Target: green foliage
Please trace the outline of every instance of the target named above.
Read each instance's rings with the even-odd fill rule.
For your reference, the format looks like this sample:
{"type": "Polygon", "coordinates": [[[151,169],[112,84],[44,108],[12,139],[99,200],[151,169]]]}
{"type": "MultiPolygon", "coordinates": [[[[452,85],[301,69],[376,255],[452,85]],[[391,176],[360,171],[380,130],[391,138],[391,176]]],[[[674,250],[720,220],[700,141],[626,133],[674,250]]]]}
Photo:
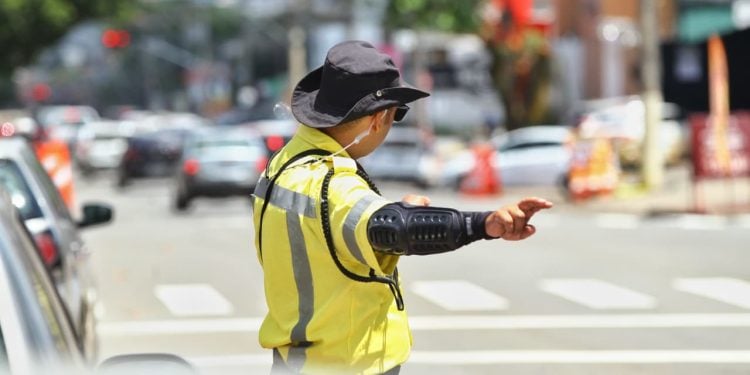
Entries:
{"type": "Polygon", "coordinates": [[[126,17],[136,2],[128,0],[0,0],[0,41],[3,57],[0,61],[0,79],[7,78],[14,68],[30,63],[39,51],[55,42],[73,25],[82,21],[95,18],[104,18],[114,20],[126,17]]]}
{"type": "Polygon", "coordinates": [[[391,29],[406,28],[452,32],[477,32],[480,22],[477,11],[483,0],[391,0],[388,6],[386,18],[386,26],[391,29]]]}

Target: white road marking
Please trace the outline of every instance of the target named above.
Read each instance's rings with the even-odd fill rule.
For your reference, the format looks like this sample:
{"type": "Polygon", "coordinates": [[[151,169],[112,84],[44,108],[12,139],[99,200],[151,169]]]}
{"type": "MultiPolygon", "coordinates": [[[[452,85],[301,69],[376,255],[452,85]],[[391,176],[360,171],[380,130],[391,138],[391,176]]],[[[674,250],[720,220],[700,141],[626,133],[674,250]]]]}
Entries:
{"type": "Polygon", "coordinates": [[[559,215],[547,213],[544,213],[535,215],[532,219],[530,223],[538,228],[551,228],[558,227],[561,221],[561,219],[559,215]]]}
{"type": "Polygon", "coordinates": [[[156,296],[169,310],[174,316],[183,316],[230,315],[233,311],[233,306],[225,297],[208,284],[182,284],[178,285],[158,285],[153,289],[156,296]]]}
{"type": "Polygon", "coordinates": [[[640,217],[636,215],[626,214],[599,214],[594,217],[595,224],[599,227],[613,229],[635,229],[639,227],[641,221],[640,217]]]}
{"type": "MultiPolygon", "coordinates": [[[[411,330],[418,331],[475,330],[523,330],[568,329],[677,328],[706,328],[727,327],[746,328],[750,327],[750,313],[737,313],[735,314],[597,314],[575,315],[470,315],[428,316],[415,316],[408,318],[411,330]]],[[[101,336],[131,336],[207,334],[246,333],[258,332],[263,318],[257,317],[246,318],[180,319],[143,321],[99,322],[96,328],[101,336]]]]}
{"type": "Polygon", "coordinates": [[[735,226],[736,224],[739,228],[746,229],[750,229],[750,215],[746,214],[741,214],[743,215],[738,215],[734,217],[735,226]]]}
{"type": "Polygon", "coordinates": [[[553,351],[498,350],[494,351],[413,351],[407,363],[412,364],[416,363],[452,365],[522,363],[566,363],[589,364],[642,363],[750,363],[750,351],[746,350],[563,350],[553,351]]]}
{"type": "Polygon", "coordinates": [[[262,322],[263,318],[219,318],[217,319],[187,319],[165,320],[137,321],[107,322],[99,322],[97,325],[97,330],[101,335],[118,336],[168,335],[175,334],[215,334],[245,332],[257,332],[262,322]]]}
{"type": "MultiPolygon", "coordinates": [[[[431,365],[464,365],[509,364],[622,364],[630,363],[645,364],[664,364],[669,363],[702,364],[706,363],[719,364],[743,364],[750,363],[750,351],[746,350],[537,350],[493,350],[471,351],[467,350],[455,351],[426,351],[414,350],[410,355],[406,365],[424,364],[431,365]]],[[[272,364],[272,355],[269,350],[268,353],[187,357],[186,359],[195,366],[201,368],[216,367],[267,366],[272,364]]]]}
{"type": "Polygon", "coordinates": [[[674,226],[675,226],[681,229],[694,230],[722,230],[726,228],[728,223],[727,217],[721,216],[688,214],[686,215],[682,215],[675,219],[674,226]]]}
{"type": "Polygon", "coordinates": [[[568,300],[588,307],[594,309],[648,309],[656,307],[656,301],[653,297],[618,286],[604,281],[593,279],[549,279],[541,281],[540,288],[546,292],[559,296],[568,300]]]}
{"type": "Polygon", "coordinates": [[[272,365],[272,353],[269,349],[267,354],[250,354],[228,355],[189,357],[186,358],[189,362],[195,366],[204,368],[209,367],[234,367],[247,366],[272,365]]]}
{"type": "Polygon", "coordinates": [[[472,315],[470,319],[466,316],[418,316],[409,318],[409,323],[412,330],[419,331],[448,330],[485,330],[489,329],[498,330],[574,329],[594,329],[605,328],[609,329],[628,328],[701,328],[730,327],[750,327],[750,314],[587,314],[585,315],[508,315],[504,316],[494,315],[472,315]]]}
{"type": "Polygon", "coordinates": [[[435,304],[449,311],[476,311],[499,310],[507,309],[508,305],[508,301],[504,298],[493,293],[479,286],[464,280],[441,280],[439,281],[420,281],[414,282],[411,286],[411,290],[415,293],[435,304]]]}
{"type": "Polygon", "coordinates": [[[677,279],[672,283],[674,288],[681,291],[694,294],[750,310],[750,283],[743,280],[731,278],[683,278],[677,279]]]}

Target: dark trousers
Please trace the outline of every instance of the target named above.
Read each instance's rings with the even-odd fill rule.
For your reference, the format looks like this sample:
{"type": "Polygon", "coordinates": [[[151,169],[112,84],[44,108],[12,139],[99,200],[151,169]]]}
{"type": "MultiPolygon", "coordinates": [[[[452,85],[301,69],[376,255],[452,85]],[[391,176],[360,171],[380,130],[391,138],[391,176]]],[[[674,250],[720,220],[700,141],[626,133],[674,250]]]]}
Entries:
{"type": "MultiPolygon", "coordinates": [[[[271,371],[271,375],[287,375],[298,374],[294,370],[289,367],[283,359],[277,349],[273,349],[273,361],[271,371]]],[[[399,365],[383,373],[383,375],[398,375],[400,371],[401,366],[399,365]]]]}

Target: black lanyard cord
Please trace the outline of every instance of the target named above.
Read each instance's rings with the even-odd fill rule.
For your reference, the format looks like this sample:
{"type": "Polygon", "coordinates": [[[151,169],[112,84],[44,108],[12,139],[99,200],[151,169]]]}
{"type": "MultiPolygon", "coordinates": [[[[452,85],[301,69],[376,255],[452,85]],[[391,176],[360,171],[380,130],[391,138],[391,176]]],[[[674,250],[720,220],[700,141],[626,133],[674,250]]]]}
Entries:
{"type": "MultiPolygon", "coordinates": [[[[284,170],[288,168],[291,164],[304,157],[312,155],[327,155],[331,152],[319,149],[311,149],[302,152],[294,156],[284,163],[273,177],[269,179],[269,183],[266,190],[259,220],[258,235],[258,245],[259,257],[262,263],[263,256],[262,255],[262,250],[263,220],[265,212],[269,203],[272,192],[277,180],[281,175],[284,170]]],[[[278,152],[271,156],[273,157],[269,161],[266,168],[266,178],[268,178],[268,170],[271,164],[271,160],[277,155],[278,152]]]]}
{"type": "MultiPolygon", "coordinates": [[[[399,311],[404,311],[404,304],[397,277],[397,270],[394,271],[393,277],[389,277],[377,276],[374,269],[370,268],[369,274],[367,277],[359,275],[349,270],[342,264],[337,255],[333,241],[329,215],[328,202],[328,192],[330,181],[334,174],[334,169],[330,169],[325,176],[323,182],[321,190],[321,221],[324,234],[329,252],[337,267],[344,275],[353,280],[361,282],[375,282],[387,284],[393,295],[399,311]]],[[[362,169],[358,169],[357,174],[361,176],[376,193],[380,194],[368,176],[362,169]]]]}
{"type": "MultiPolygon", "coordinates": [[[[344,275],[353,280],[361,282],[376,282],[388,285],[396,301],[397,307],[399,311],[404,311],[404,305],[403,298],[398,281],[398,272],[396,268],[392,277],[382,276],[377,276],[374,269],[370,268],[369,276],[361,276],[347,269],[341,262],[337,255],[333,241],[330,223],[330,218],[328,200],[328,192],[330,183],[335,171],[332,167],[324,177],[321,189],[320,205],[321,221],[323,231],[330,254],[337,267],[344,275]]],[[[320,149],[311,149],[302,152],[294,156],[282,165],[274,176],[270,180],[265,195],[259,218],[258,237],[258,245],[259,257],[262,263],[263,258],[262,253],[262,245],[263,223],[264,215],[268,206],[272,192],[277,180],[281,175],[291,164],[304,157],[312,155],[325,156],[330,155],[330,152],[320,149]]],[[[363,179],[376,194],[381,195],[381,193],[361,166],[357,162],[357,170],[356,174],[363,179]]],[[[272,160],[276,155],[275,153],[269,160],[266,170],[266,178],[268,178],[268,170],[272,160]]]]}

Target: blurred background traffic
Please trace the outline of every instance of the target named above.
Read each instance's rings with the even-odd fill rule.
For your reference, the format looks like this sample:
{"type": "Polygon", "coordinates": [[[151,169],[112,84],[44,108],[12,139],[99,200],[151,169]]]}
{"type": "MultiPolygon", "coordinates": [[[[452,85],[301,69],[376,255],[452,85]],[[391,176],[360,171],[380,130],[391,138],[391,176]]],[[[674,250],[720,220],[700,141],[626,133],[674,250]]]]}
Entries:
{"type": "MultiPolygon", "coordinates": [[[[571,371],[639,372],[626,359],[597,361],[596,342],[631,348],[624,338],[630,331],[574,334],[571,342],[560,342],[559,332],[532,340],[527,331],[512,331],[520,346],[500,338],[502,335],[453,332],[458,340],[430,340],[444,337],[421,325],[419,316],[500,311],[521,318],[537,314],[571,314],[581,317],[592,304],[578,310],[543,298],[539,291],[578,301],[556,290],[562,280],[610,280],[606,284],[576,284],[614,295],[622,283],[648,292],[624,295],[603,312],[654,310],[682,322],[692,332],[715,316],[675,316],[675,311],[728,313],[750,308],[750,276],[740,265],[750,223],[750,0],[86,0],[0,1],[0,207],[15,207],[19,216],[2,219],[6,232],[25,230],[3,248],[35,259],[50,275],[33,276],[32,282],[48,277],[61,306],[44,315],[70,326],[64,356],[95,364],[112,355],[132,352],[176,352],[204,371],[265,371],[271,362],[255,341],[257,319],[265,314],[259,266],[253,256],[250,194],[271,155],[291,139],[298,126],[286,109],[293,86],[306,72],[322,64],[326,51],[341,40],[365,39],[390,55],[406,81],[433,94],[415,104],[403,123],[394,126],[380,149],[359,161],[391,200],[413,191],[432,197],[434,203],[463,209],[497,208],[522,195],[539,194],[558,203],[557,212],[541,217],[539,241],[518,245],[528,255],[491,254],[487,265],[470,256],[405,263],[413,275],[409,290],[418,317],[414,373],[567,372],[571,367],[548,367],[549,363],[567,363],[545,348],[580,350],[594,361],[571,371]],[[470,348],[472,343],[499,351],[487,359],[447,360],[454,349],[470,348]],[[448,266],[457,259],[470,268],[488,268],[485,276],[465,274],[448,266]],[[731,305],[730,312],[685,297],[688,292],[731,305]],[[434,298],[471,296],[468,311],[434,298]],[[704,250],[720,247],[732,261],[708,260],[704,250]],[[503,276],[488,264],[525,264],[503,276]],[[668,248],[682,249],[685,263],[678,264],[665,252],[668,248]],[[525,362],[509,353],[526,349],[539,359],[525,362]],[[607,243],[609,247],[599,254],[580,242],[607,243]],[[553,247],[570,256],[560,260],[546,251],[553,247]],[[642,279],[617,265],[643,270],[642,279]]],[[[655,338],[656,348],[685,345],[691,351],[706,337],[740,360],[723,362],[704,353],[676,351],[662,361],[700,374],[717,370],[750,371],[750,343],[709,323],[695,340],[675,339],[671,332],[655,338]]],[[[0,355],[0,369],[33,369],[36,364],[0,355]]],[[[744,313],[734,316],[738,333],[749,328],[744,313]]],[[[30,354],[44,346],[29,340],[30,354]]],[[[670,373],[658,365],[645,371],[670,373]]],[[[180,358],[160,358],[167,366],[180,358]]],[[[490,245],[476,245],[486,255],[490,245]]]]}

